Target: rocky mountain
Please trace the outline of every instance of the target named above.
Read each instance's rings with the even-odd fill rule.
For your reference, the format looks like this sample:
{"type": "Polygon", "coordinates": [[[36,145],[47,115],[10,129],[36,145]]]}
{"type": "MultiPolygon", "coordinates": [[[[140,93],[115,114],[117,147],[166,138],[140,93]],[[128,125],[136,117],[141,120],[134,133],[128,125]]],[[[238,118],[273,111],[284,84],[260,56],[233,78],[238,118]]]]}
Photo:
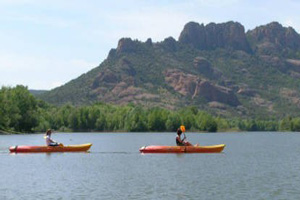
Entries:
{"type": "Polygon", "coordinates": [[[276,22],[258,27],[245,33],[244,27],[236,22],[230,22],[218,24],[212,23],[205,25],[194,22],[189,22],[184,27],[178,40],[170,37],[161,42],[153,43],[151,39],[143,42],[126,38],[119,39],[117,48],[110,50],[107,58],[97,67],[64,85],[48,92],[39,95],[39,97],[51,103],[61,105],[67,103],[78,105],[88,104],[98,102],[105,102],[117,104],[125,104],[132,103],[150,107],[157,106],[173,109],[185,106],[195,106],[217,115],[228,116],[249,117],[253,116],[261,118],[280,117],[287,115],[297,115],[300,110],[300,35],[291,27],[286,28],[276,22]]]}
{"type": "Polygon", "coordinates": [[[300,51],[300,35],[291,27],[286,28],[277,22],[273,22],[266,25],[257,27],[253,30],[247,32],[247,37],[249,41],[252,45],[252,49],[259,54],[266,54],[271,55],[284,53],[289,51],[291,53],[300,51]]]}
{"type": "Polygon", "coordinates": [[[180,35],[179,40],[180,43],[187,44],[192,46],[200,50],[213,50],[218,48],[222,48],[236,50],[241,50],[246,52],[251,53],[251,49],[247,40],[244,28],[242,25],[236,22],[231,22],[223,23],[219,24],[211,23],[205,26],[203,24],[199,24],[194,22],[191,22],[186,24],[183,30],[180,35]]]}

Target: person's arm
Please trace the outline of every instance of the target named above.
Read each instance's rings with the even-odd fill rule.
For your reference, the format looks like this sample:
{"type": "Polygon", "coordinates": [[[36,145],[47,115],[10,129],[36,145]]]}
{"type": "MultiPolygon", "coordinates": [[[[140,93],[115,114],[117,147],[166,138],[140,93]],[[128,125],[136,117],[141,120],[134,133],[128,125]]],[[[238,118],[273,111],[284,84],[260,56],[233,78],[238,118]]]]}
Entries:
{"type": "Polygon", "coordinates": [[[51,143],[55,143],[57,141],[52,140],[54,139],[49,138],[49,139],[51,143]]]}

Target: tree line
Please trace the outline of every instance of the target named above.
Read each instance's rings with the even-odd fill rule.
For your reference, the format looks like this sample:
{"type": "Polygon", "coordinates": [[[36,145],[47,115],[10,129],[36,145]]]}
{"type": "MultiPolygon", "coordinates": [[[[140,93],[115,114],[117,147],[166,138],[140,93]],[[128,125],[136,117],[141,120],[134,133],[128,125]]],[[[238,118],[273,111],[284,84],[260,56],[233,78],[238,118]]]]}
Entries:
{"type": "Polygon", "coordinates": [[[188,131],[203,131],[207,132],[228,131],[300,131],[300,118],[287,117],[281,120],[235,119],[228,119],[211,115],[192,106],[183,108],[176,110],[170,110],[158,107],[152,108],[146,108],[138,105],[130,104],[121,106],[102,103],[96,103],[92,105],[76,107],[70,104],[62,106],[54,106],[36,98],[26,89],[28,88],[20,85],[15,87],[2,87],[0,91],[0,132],[17,133],[43,132],[49,128],[56,130],[63,131],[119,131],[140,132],[175,131],[181,125],[185,125],[188,131]]]}

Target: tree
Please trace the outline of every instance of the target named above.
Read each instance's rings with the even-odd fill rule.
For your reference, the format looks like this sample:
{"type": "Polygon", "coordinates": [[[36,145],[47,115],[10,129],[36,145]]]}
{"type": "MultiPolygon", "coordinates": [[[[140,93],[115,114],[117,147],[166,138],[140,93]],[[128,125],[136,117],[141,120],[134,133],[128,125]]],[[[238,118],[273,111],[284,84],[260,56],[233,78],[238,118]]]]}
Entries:
{"type": "Polygon", "coordinates": [[[142,108],[138,106],[138,107],[133,108],[129,113],[126,119],[126,126],[125,124],[126,130],[134,132],[146,131],[148,130],[146,117],[144,112],[142,108]]]}
{"type": "Polygon", "coordinates": [[[106,120],[105,115],[101,112],[100,112],[96,120],[95,129],[95,130],[100,131],[101,131],[105,130],[106,126],[106,120]]]}
{"type": "Polygon", "coordinates": [[[10,121],[9,120],[9,116],[8,118],[9,111],[7,109],[7,103],[6,94],[5,92],[6,88],[2,87],[2,89],[0,91],[0,130],[4,130],[8,129],[10,121]]]}
{"type": "Polygon", "coordinates": [[[34,127],[38,125],[38,119],[36,111],[37,111],[37,101],[29,91],[23,86],[19,85],[14,88],[4,87],[1,88],[0,110],[2,117],[1,123],[3,127],[19,132],[32,132],[34,127]]]}
{"type": "Polygon", "coordinates": [[[287,117],[280,121],[279,128],[279,130],[284,131],[291,131],[292,129],[292,119],[291,117],[287,117]]]}
{"type": "Polygon", "coordinates": [[[300,130],[300,118],[294,118],[292,121],[292,131],[296,131],[299,132],[300,130]]]}
{"type": "Polygon", "coordinates": [[[166,130],[169,131],[176,131],[177,129],[178,128],[179,128],[181,124],[181,120],[179,114],[177,113],[173,113],[171,112],[168,116],[166,123],[166,130]]]}
{"type": "Polygon", "coordinates": [[[150,112],[148,116],[148,126],[149,130],[154,131],[162,131],[166,130],[165,123],[166,116],[163,110],[159,108],[155,108],[152,110],[150,110],[150,112]]]}
{"type": "Polygon", "coordinates": [[[80,126],[80,115],[79,111],[75,108],[70,114],[68,118],[68,120],[69,128],[70,128],[75,131],[79,130],[80,126]]]}
{"type": "Polygon", "coordinates": [[[218,130],[218,126],[216,120],[210,115],[204,112],[199,112],[196,117],[197,121],[197,126],[199,130],[211,132],[216,132],[218,130]]]}

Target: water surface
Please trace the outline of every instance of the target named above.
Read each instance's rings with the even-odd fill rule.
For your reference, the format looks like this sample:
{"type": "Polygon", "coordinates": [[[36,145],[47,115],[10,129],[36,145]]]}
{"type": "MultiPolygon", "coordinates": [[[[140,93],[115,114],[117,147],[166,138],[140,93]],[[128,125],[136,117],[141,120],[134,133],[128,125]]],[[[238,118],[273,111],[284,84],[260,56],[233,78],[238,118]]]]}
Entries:
{"type": "Polygon", "coordinates": [[[65,144],[77,144],[93,142],[90,153],[58,153],[12,154],[8,153],[8,147],[14,145],[44,145],[43,134],[23,135],[0,135],[0,199],[150,199],[284,199],[300,199],[300,161],[299,157],[300,149],[300,133],[190,133],[186,135],[190,142],[205,145],[219,144],[223,143],[227,145],[222,154],[140,154],[138,150],[141,146],[154,144],[161,145],[175,145],[175,133],[62,133],[53,135],[54,139],[65,144]]]}

